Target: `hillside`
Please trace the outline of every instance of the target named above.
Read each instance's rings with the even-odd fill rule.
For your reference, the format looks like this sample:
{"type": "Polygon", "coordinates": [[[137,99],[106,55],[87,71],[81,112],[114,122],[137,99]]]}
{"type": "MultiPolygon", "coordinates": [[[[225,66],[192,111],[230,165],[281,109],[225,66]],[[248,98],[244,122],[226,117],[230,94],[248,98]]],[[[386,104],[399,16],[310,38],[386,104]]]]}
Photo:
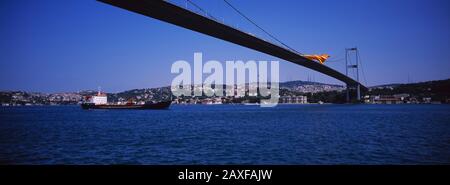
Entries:
{"type": "MultiPolygon", "coordinates": [[[[441,80],[407,84],[392,84],[370,87],[368,91],[363,93],[363,95],[374,96],[390,96],[398,94],[407,94],[412,98],[419,100],[426,98],[436,102],[446,103],[450,103],[450,79],[445,80],[441,80]]],[[[280,96],[307,96],[309,102],[314,102],[345,103],[345,87],[340,85],[327,84],[314,82],[302,81],[291,81],[280,83],[280,96]]],[[[44,105],[59,104],[75,104],[79,102],[86,96],[95,95],[97,92],[93,90],[84,90],[78,92],[56,93],[47,93],[16,91],[0,91],[0,103],[3,105],[29,105],[40,104],[44,105]]],[[[134,101],[156,101],[167,100],[171,98],[170,86],[165,87],[138,89],[129,90],[117,93],[108,93],[108,100],[112,102],[133,100],[134,101]]],[[[235,99],[231,97],[230,102],[246,101],[247,100],[257,101],[257,97],[244,97],[235,99]]],[[[195,99],[201,99],[207,97],[196,97],[195,99]]],[[[187,97],[184,99],[192,99],[187,97]]]]}

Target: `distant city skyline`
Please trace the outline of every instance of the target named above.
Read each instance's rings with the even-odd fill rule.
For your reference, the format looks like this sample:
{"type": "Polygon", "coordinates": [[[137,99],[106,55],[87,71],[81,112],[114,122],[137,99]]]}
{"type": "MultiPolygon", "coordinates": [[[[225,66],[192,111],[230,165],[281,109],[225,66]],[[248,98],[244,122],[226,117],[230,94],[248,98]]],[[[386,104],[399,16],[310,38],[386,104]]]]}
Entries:
{"type": "MultiPolygon", "coordinates": [[[[0,90],[22,90],[38,92],[66,92],[97,88],[101,86],[104,91],[115,92],[132,89],[168,86],[175,75],[170,73],[171,64],[179,59],[193,63],[193,52],[203,52],[205,61],[214,59],[223,62],[227,60],[280,60],[280,81],[313,80],[317,82],[342,85],[342,83],[332,78],[286,61],[233,44],[92,0],[76,0],[60,1],[52,0],[34,1],[0,1],[0,48],[2,52],[0,56],[0,90]]],[[[369,86],[394,83],[403,83],[445,79],[450,77],[450,2],[443,0],[427,1],[423,0],[341,1],[324,0],[318,1],[262,1],[250,0],[246,1],[228,0],[264,28],[290,46],[303,53],[314,54],[326,53],[332,56],[325,64],[341,72],[345,71],[343,58],[345,48],[359,47],[367,83],[361,76],[361,81],[369,86]]],[[[263,33],[240,17],[220,0],[205,1],[191,0],[224,22],[269,40],[263,33]]],[[[169,0],[181,6],[185,6],[185,0],[169,0]]]]}

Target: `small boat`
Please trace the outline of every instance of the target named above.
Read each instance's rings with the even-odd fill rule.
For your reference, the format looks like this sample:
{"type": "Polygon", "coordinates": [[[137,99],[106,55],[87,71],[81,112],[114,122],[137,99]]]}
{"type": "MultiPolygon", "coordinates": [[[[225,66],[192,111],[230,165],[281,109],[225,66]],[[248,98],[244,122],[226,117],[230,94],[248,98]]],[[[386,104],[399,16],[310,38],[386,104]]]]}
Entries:
{"type": "Polygon", "coordinates": [[[256,106],[261,104],[258,103],[243,103],[243,105],[252,106],[256,106]]]}

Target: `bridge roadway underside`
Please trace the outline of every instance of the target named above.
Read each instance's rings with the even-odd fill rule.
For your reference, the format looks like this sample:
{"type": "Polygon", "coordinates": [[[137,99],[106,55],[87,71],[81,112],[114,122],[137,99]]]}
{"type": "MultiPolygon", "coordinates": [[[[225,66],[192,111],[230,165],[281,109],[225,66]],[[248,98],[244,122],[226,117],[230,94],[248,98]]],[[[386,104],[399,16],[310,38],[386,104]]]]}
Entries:
{"type": "Polygon", "coordinates": [[[351,78],[331,68],[303,57],[297,53],[259,38],[229,26],[221,23],[218,21],[211,19],[164,1],[160,0],[99,0],[99,1],[121,8],[153,18],[195,31],[236,44],[280,58],[322,73],[346,83],[347,86],[356,86],[359,84],[362,90],[368,89],[351,78]]]}

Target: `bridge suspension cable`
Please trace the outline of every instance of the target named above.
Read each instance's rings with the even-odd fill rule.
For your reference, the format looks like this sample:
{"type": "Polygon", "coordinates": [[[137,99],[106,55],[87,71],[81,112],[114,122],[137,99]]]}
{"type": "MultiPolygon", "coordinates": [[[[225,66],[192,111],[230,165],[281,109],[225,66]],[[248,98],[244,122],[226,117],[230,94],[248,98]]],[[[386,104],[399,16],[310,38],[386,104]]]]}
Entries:
{"type": "Polygon", "coordinates": [[[206,11],[202,8],[190,0],[186,0],[186,1],[198,9],[206,15],[206,16],[211,18],[217,21],[219,20],[217,19],[213,16],[212,15],[207,13],[207,11],[206,11]]]}
{"type": "Polygon", "coordinates": [[[303,54],[290,47],[286,44],[274,36],[257,24],[248,17],[245,15],[230,3],[226,0],[223,0],[224,2],[240,15],[252,24],[265,33],[270,37],[278,42],[287,48],[299,54],[303,55],[303,54]]]}
{"type": "Polygon", "coordinates": [[[362,63],[360,55],[358,55],[358,60],[360,64],[363,78],[364,80],[364,85],[368,86],[367,85],[367,83],[368,83],[366,79],[365,72],[364,74],[364,69],[362,63]]]}

